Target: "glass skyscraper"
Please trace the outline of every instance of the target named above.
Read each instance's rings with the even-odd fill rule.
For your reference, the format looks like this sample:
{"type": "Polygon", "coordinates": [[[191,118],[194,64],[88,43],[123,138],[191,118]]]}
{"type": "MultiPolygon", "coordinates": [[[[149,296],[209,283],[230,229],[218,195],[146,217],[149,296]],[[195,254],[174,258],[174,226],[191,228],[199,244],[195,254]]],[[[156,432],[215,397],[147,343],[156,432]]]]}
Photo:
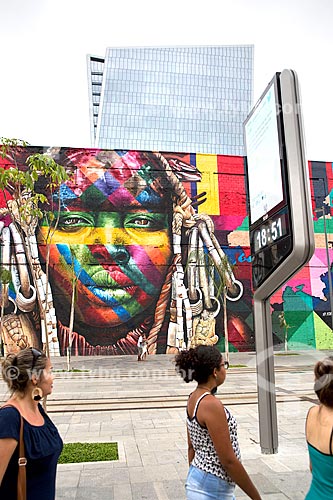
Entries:
{"type": "Polygon", "coordinates": [[[109,149],[132,149],[206,153],[232,155],[244,155],[242,125],[253,103],[253,59],[254,47],[250,45],[233,46],[138,47],[118,48],[107,48],[105,58],[88,55],[88,71],[90,106],[91,140],[94,147],[109,149]]]}

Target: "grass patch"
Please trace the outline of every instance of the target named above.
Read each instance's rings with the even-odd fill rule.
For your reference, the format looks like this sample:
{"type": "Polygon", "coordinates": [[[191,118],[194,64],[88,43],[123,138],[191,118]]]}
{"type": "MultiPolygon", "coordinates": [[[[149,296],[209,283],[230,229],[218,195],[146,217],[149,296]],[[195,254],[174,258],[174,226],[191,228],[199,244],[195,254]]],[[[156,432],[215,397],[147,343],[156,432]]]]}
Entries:
{"type": "Polygon", "coordinates": [[[229,370],[231,368],[246,368],[247,366],[248,365],[240,364],[232,364],[229,366],[229,370]]]}
{"type": "Polygon", "coordinates": [[[275,356],[298,356],[299,354],[300,353],[292,352],[278,352],[280,353],[275,353],[275,356]]]}
{"type": "Polygon", "coordinates": [[[118,460],[118,447],[117,443],[111,443],[68,443],[64,444],[63,450],[59,458],[58,463],[62,464],[67,463],[92,462],[118,460]]]}

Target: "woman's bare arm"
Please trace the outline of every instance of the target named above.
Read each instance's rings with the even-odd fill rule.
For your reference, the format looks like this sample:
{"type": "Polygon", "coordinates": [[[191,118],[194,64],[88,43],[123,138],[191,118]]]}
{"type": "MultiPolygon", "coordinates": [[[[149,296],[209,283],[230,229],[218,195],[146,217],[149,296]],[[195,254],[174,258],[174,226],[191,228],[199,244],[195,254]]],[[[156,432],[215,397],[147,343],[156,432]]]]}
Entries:
{"type": "Polygon", "coordinates": [[[2,482],[2,481],[10,460],[13,454],[18,442],[15,439],[11,438],[4,438],[0,439],[0,486],[2,482]]]}

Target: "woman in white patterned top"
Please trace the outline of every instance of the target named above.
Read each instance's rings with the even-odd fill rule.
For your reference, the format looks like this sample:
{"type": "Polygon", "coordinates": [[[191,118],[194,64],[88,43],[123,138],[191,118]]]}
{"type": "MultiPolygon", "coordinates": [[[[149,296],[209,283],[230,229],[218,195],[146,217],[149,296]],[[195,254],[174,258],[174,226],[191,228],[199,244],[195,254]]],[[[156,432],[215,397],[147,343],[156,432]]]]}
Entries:
{"type": "Polygon", "coordinates": [[[214,395],[218,386],[222,384],[225,380],[228,363],[223,361],[221,353],[213,346],[200,345],[187,351],[181,351],[175,358],[176,368],[186,383],[195,380],[198,384],[196,389],[190,394],[187,406],[187,426],[189,471],[186,483],[186,490],[187,500],[235,500],[234,492],[236,483],[252,500],[260,500],[260,495],[248,475],[240,461],[240,454],[237,436],[237,424],[235,419],[231,414],[214,395]]]}

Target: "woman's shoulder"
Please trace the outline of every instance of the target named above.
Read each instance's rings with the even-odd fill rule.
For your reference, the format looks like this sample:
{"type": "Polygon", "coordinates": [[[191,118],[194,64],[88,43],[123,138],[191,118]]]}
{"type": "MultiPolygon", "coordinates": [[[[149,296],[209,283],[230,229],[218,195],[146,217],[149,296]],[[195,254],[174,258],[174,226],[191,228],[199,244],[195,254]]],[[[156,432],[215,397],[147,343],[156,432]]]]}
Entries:
{"type": "MultiPolygon", "coordinates": [[[[207,392],[203,396],[202,394],[202,398],[200,401],[200,405],[203,410],[212,411],[220,413],[224,413],[225,412],[224,408],[225,408],[221,400],[215,397],[214,395],[207,392]]],[[[200,399],[199,397],[198,400],[200,399]]]]}
{"type": "Polygon", "coordinates": [[[318,415],[320,409],[320,405],[314,405],[310,407],[307,413],[307,417],[306,418],[307,422],[310,421],[318,415]]]}
{"type": "Polygon", "coordinates": [[[207,405],[207,401],[209,406],[210,405],[212,400],[214,397],[208,392],[206,392],[200,395],[197,394],[195,390],[189,395],[188,399],[187,406],[188,413],[192,413],[199,409],[199,407],[204,409],[207,405]]]}
{"type": "Polygon", "coordinates": [[[211,404],[213,400],[217,399],[209,392],[208,391],[198,395],[195,390],[189,395],[188,401],[191,401],[192,405],[193,403],[195,404],[199,401],[200,401],[200,405],[203,404],[211,404]]]}
{"type": "Polygon", "coordinates": [[[0,409],[0,439],[9,437],[18,440],[21,420],[20,411],[14,406],[7,405],[3,405],[0,409]]]}
{"type": "Polygon", "coordinates": [[[308,437],[309,435],[309,431],[311,434],[311,430],[317,426],[318,422],[318,417],[320,409],[320,405],[315,405],[311,407],[310,407],[307,413],[305,424],[305,428],[307,436],[308,437]]]}
{"type": "Polygon", "coordinates": [[[20,419],[20,411],[14,404],[6,403],[4,405],[0,407],[0,416],[1,420],[4,419],[12,419],[12,418],[19,421],[20,419]]]}

